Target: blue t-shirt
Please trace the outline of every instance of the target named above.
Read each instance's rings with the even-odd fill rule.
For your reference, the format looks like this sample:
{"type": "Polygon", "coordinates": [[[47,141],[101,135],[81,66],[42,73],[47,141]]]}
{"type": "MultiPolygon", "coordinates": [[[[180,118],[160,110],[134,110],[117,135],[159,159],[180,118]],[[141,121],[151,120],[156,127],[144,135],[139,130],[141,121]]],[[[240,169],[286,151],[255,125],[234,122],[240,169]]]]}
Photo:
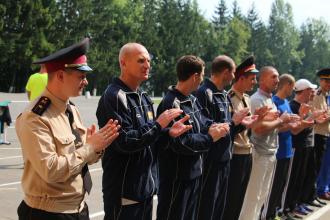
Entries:
{"type": "MultiPolygon", "coordinates": [[[[279,148],[277,152],[276,157],[278,159],[282,159],[289,158],[293,156],[292,143],[292,138],[290,130],[285,132],[280,132],[278,133],[279,137],[279,148]]],[[[282,99],[275,95],[272,98],[274,102],[281,114],[285,112],[290,113],[292,113],[289,103],[287,99],[282,99]]]]}

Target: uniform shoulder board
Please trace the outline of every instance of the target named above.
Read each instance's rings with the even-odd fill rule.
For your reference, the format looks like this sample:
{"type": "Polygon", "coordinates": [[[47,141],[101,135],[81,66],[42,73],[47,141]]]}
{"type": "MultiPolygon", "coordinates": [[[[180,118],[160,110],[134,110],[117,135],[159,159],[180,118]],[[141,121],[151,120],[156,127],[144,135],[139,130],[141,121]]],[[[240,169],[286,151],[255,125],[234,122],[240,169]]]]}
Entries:
{"type": "Polygon", "coordinates": [[[229,97],[231,98],[235,96],[235,92],[232,90],[231,89],[228,93],[229,97]]]}
{"type": "Polygon", "coordinates": [[[32,110],[32,112],[34,112],[36,114],[41,116],[47,109],[49,106],[51,102],[51,101],[48,97],[44,96],[42,96],[35,105],[32,110]]]}
{"type": "Polygon", "coordinates": [[[208,99],[212,104],[213,98],[213,93],[211,89],[206,89],[206,94],[208,99]]]}
{"type": "Polygon", "coordinates": [[[120,89],[118,92],[117,96],[117,100],[121,101],[125,108],[128,109],[128,106],[126,94],[123,90],[120,89]]]}

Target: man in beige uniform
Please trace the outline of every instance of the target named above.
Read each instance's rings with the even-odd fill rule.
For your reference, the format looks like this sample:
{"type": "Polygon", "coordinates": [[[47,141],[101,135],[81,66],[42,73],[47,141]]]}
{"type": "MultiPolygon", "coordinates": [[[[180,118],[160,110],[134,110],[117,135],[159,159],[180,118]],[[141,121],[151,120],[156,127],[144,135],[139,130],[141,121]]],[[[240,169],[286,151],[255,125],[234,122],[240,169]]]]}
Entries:
{"type": "Polygon", "coordinates": [[[19,220],[49,220],[74,219],[85,220],[89,219],[88,209],[84,199],[85,192],[90,192],[91,186],[91,180],[87,165],[96,162],[101,156],[103,151],[118,135],[119,124],[111,119],[105,127],[96,132],[95,125],[88,129],[84,127],[78,110],[68,99],[80,95],[83,89],[88,83],[86,79],[86,72],[93,70],[87,64],[87,59],[85,55],[89,41],[88,37],[79,43],[59,51],[36,62],[37,64],[45,63],[49,75],[47,88],[40,98],[31,103],[23,113],[18,116],[16,123],[16,132],[22,147],[24,162],[24,170],[22,178],[22,185],[25,196],[18,209],[19,220]]]}
{"type": "MultiPolygon", "coordinates": [[[[246,129],[235,136],[233,147],[233,156],[230,163],[230,172],[226,202],[226,206],[223,219],[228,220],[234,220],[238,219],[244,198],[252,167],[252,145],[248,136],[248,130],[246,129]]],[[[257,82],[256,76],[259,71],[256,68],[254,62],[254,57],[250,56],[237,67],[235,73],[235,81],[229,93],[229,96],[235,111],[239,111],[245,108],[251,109],[250,102],[250,96],[244,92],[251,92],[254,86],[257,82]]]]}
{"type": "MultiPolygon", "coordinates": [[[[330,130],[330,125],[328,120],[323,123],[315,125],[314,130],[315,135],[314,140],[315,168],[315,174],[322,177],[323,169],[321,169],[325,164],[322,165],[322,161],[327,147],[327,140],[329,136],[330,130]]],[[[312,102],[312,106],[314,110],[322,110],[327,111],[329,108],[329,99],[328,99],[330,88],[330,68],[326,68],[321,70],[317,74],[320,79],[320,87],[317,92],[312,102]]],[[[322,186],[324,184],[319,181],[317,183],[318,191],[317,193],[319,197],[323,199],[330,200],[330,195],[326,191],[320,190],[320,182],[322,186]]],[[[327,186],[330,183],[326,183],[327,186]]]]}

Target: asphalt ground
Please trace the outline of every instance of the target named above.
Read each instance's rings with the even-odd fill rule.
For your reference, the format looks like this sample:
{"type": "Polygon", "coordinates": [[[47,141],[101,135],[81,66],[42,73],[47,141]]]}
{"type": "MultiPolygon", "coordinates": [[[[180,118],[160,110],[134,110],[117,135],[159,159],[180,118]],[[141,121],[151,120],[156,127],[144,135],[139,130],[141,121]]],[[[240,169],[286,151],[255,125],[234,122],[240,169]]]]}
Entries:
{"type": "MultiPolygon", "coordinates": [[[[18,219],[17,214],[17,208],[23,197],[23,194],[20,183],[21,177],[23,170],[23,163],[20,145],[14,129],[14,123],[7,129],[7,140],[11,142],[11,145],[0,145],[0,220],[13,220],[18,219]]],[[[101,188],[102,172],[101,162],[99,162],[89,167],[93,181],[93,187],[91,193],[87,198],[87,203],[89,206],[90,218],[94,220],[99,220],[103,219],[103,204],[101,188]]],[[[97,124],[95,113],[99,97],[92,97],[88,99],[83,96],[82,96],[71,99],[79,108],[85,126],[89,126],[94,123],[97,124]]],[[[9,105],[11,115],[14,122],[20,112],[22,112],[28,103],[26,94],[18,94],[0,93],[0,101],[9,100],[13,102],[9,105]]],[[[314,212],[303,219],[310,220],[330,220],[330,203],[328,205],[320,209],[314,211],[314,212]]]]}

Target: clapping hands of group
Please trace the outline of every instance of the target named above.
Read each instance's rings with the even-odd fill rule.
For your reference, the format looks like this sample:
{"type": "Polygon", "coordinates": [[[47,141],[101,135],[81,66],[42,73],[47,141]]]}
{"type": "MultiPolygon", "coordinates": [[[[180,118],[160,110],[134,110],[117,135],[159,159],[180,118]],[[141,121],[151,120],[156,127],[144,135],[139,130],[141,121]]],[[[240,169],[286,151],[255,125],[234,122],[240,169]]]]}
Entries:
{"type": "MultiPolygon", "coordinates": [[[[171,109],[166,110],[161,114],[160,114],[156,121],[159,123],[162,128],[164,128],[168,126],[171,122],[182,114],[183,114],[183,110],[182,110],[178,108],[173,108],[171,109]]],[[[169,135],[172,137],[177,137],[191,129],[193,127],[190,125],[185,125],[184,123],[189,119],[189,115],[185,115],[184,117],[174,123],[169,130],[169,135]]]]}
{"type": "Polygon", "coordinates": [[[214,143],[215,142],[219,140],[219,139],[227,135],[230,131],[229,123],[213,123],[209,128],[208,133],[212,138],[214,143]]]}
{"type": "Polygon", "coordinates": [[[86,142],[92,146],[95,152],[99,152],[101,151],[110,145],[119,135],[118,130],[120,129],[120,125],[119,125],[117,120],[110,119],[104,127],[97,131],[96,132],[96,127],[94,124],[89,128],[87,130],[87,140],[86,142]]]}
{"type": "MultiPolygon", "coordinates": [[[[239,111],[235,111],[233,115],[232,120],[234,121],[235,125],[240,124],[244,125],[245,127],[250,128],[256,123],[259,117],[260,116],[256,114],[254,115],[248,115],[249,113],[249,108],[244,108],[239,111]]],[[[265,110],[265,108],[261,110],[261,111],[265,110]]]]}

